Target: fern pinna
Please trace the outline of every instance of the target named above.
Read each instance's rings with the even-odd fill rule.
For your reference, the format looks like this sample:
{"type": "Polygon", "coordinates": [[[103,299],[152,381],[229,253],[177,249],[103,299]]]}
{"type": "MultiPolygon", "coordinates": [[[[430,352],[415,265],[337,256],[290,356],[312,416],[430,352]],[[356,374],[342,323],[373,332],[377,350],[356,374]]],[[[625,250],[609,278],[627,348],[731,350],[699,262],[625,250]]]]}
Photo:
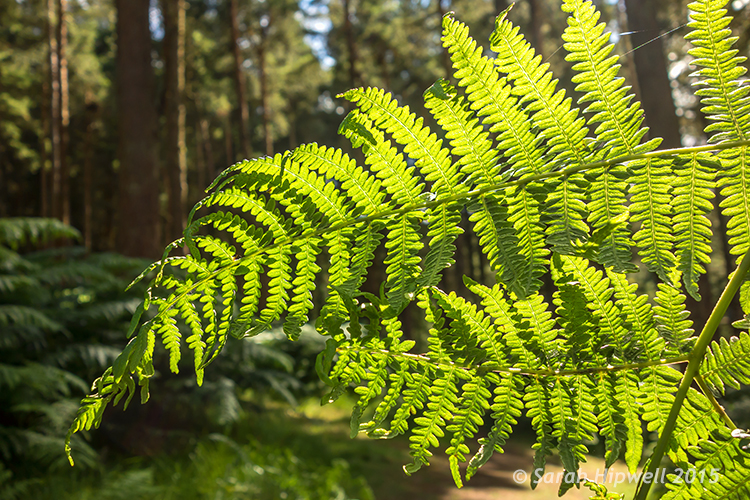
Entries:
{"type": "MultiPolygon", "coordinates": [[[[576,472],[596,434],[605,442],[607,466],[622,457],[633,472],[645,457],[645,470],[655,473],[665,455],[683,469],[718,470],[717,481],[699,484],[671,476],[667,498],[746,498],[750,493],[750,460],[738,442],[740,434],[715,398],[726,388],[750,382],[749,336],[709,344],[730,301],[739,292],[744,312],[750,315],[750,288],[744,280],[750,263],[750,192],[748,92],[722,0],[701,0],[690,4],[691,51],[710,140],[706,146],[658,151],[660,138],[648,139],[642,110],[622,78],[604,25],[590,0],[565,0],[562,7],[569,17],[563,38],[582,107],[578,108],[503,12],[491,36],[492,58],[469,36],[467,27],[449,15],[443,19],[443,42],[453,65],[455,85],[441,79],[424,93],[425,105],[439,127],[436,131],[383,90],[359,87],[341,95],[354,106],[339,130],[364,156],[363,166],[338,149],[311,144],[274,156],[241,162],[222,172],[190,214],[188,229],[141,277],[155,275],[130,328],[131,342],[85,398],[69,434],[99,425],[105,408],[139,392],[145,402],[157,336],[168,351],[174,372],[186,347],[191,350],[198,382],[229,336],[251,336],[280,321],[291,340],[313,316],[320,333],[329,337],[316,367],[331,391],[323,400],[332,401],[352,387],[359,398],[352,412],[351,432],[383,438],[407,433],[413,461],[403,468],[410,475],[426,464],[443,437],[456,485],[472,477],[494,452],[500,452],[524,412],[536,432],[534,468],[543,472],[547,458],[557,451],[567,472],[560,493],[580,484],[576,472]],[[698,280],[711,254],[713,196],[718,189],[724,198],[720,208],[729,221],[729,241],[737,266],[706,325],[692,324],[683,291],[699,299],[698,280]],[[496,277],[494,285],[464,279],[469,298],[439,289],[442,272],[453,264],[464,212],[496,277]],[[422,310],[430,328],[425,349],[420,351],[402,332],[402,312],[412,303],[422,310]],[[660,279],[654,297],[641,292],[630,276],[639,262],[660,279]],[[385,270],[379,295],[362,288],[379,254],[385,270]],[[643,457],[643,424],[660,437],[651,456],[643,457]],[[311,294],[320,281],[325,288],[325,304],[315,311],[311,294]],[[491,428],[486,436],[477,436],[483,423],[491,428]],[[189,255],[170,255],[186,245],[189,255]],[[546,280],[555,291],[541,291],[546,280]]],[[[644,500],[651,484],[643,480],[636,497],[644,500]]],[[[734,326],[748,328],[748,316],[734,326]]]]}

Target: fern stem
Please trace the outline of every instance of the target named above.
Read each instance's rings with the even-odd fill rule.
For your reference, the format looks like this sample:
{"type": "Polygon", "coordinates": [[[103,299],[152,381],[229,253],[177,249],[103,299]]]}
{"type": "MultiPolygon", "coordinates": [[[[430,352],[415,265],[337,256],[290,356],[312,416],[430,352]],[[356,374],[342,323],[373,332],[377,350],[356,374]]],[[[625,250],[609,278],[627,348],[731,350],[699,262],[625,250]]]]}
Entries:
{"type": "Polygon", "coordinates": [[[710,402],[727,427],[734,430],[737,427],[726,412],[723,406],[722,407],[714,396],[713,392],[704,380],[703,376],[700,373],[696,375],[695,380],[703,393],[710,402]]]}
{"type": "MultiPolygon", "coordinates": [[[[706,350],[714,335],[732,300],[740,288],[750,268],[750,249],[742,258],[741,263],[731,277],[707,321],[693,349],[689,355],[689,362],[677,392],[671,409],[651,458],[649,459],[647,471],[654,477],[668,446],[676,425],[678,416],[688,392],[693,382],[699,374],[700,367],[704,359],[706,350]]],[[[643,482],[644,473],[633,500],[646,500],[652,482],[643,482]]]]}
{"type": "Polygon", "coordinates": [[[515,375],[533,376],[537,377],[544,376],[554,377],[588,375],[603,372],[612,372],[683,363],[689,362],[689,355],[684,355],[679,357],[645,361],[645,362],[603,366],[595,366],[588,368],[564,370],[538,369],[527,369],[511,367],[503,367],[487,363],[479,365],[466,366],[444,361],[436,363],[434,359],[424,354],[398,353],[383,349],[368,349],[351,346],[337,347],[337,352],[353,350],[359,353],[375,353],[390,356],[394,358],[410,359],[433,364],[438,367],[446,365],[464,370],[481,370],[485,372],[504,373],[515,375]]]}

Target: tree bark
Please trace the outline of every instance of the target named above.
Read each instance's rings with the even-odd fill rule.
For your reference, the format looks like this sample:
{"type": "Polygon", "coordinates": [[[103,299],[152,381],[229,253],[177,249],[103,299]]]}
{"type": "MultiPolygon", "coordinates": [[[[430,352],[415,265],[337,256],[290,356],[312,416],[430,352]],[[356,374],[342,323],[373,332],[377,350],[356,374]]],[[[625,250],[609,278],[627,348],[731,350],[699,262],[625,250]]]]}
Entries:
{"type": "Polygon", "coordinates": [[[544,37],[543,33],[544,17],[542,10],[543,6],[539,0],[529,0],[531,32],[533,45],[536,53],[542,56],[542,60],[546,59],[544,48],[544,37]]]}
{"type": "Polygon", "coordinates": [[[652,137],[656,135],[663,137],[662,147],[672,148],[681,146],[679,123],[675,110],[670,83],[667,72],[667,63],[661,38],[656,38],[659,34],[659,27],[657,23],[655,2],[648,0],[625,0],[629,32],[633,32],[631,41],[635,50],[630,54],[634,57],[641,103],[645,113],[645,124],[650,127],[652,137]]]}
{"type": "MultiPolygon", "coordinates": [[[[260,43],[257,48],[260,77],[262,116],[262,121],[265,146],[265,154],[268,156],[273,156],[273,139],[271,129],[271,116],[266,59],[266,47],[268,24],[261,26],[260,33],[260,43]]],[[[270,24],[270,17],[264,17],[270,24]]]]}
{"type": "MultiPolygon", "coordinates": [[[[238,103],[240,110],[240,125],[239,129],[242,154],[247,158],[251,158],[251,145],[249,127],[250,120],[248,103],[246,97],[246,84],[242,66],[243,60],[240,49],[239,42],[238,5],[236,0],[230,0],[231,34],[231,38],[234,61],[234,76],[238,103]]],[[[235,159],[228,159],[231,164],[235,159]]]]}
{"type": "Polygon", "coordinates": [[[119,182],[117,250],[128,256],[155,258],[160,255],[159,231],[158,168],[156,153],[156,112],[154,104],[154,85],[151,61],[151,35],[149,27],[149,0],[116,0],[117,14],[117,95],[119,139],[119,182]]]}
{"type": "Polygon", "coordinates": [[[351,23],[350,0],[342,0],[344,21],[344,33],[346,38],[349,60],[349,83],[351,88],[357,87],[361,79],[357,67],[357,61],[358,57],[354,31],[352,21],[351,23]]]}
{"type": "MultiPolygon", "coordinates": [[[[452,64],[448,50],[444,46],[440,46],[441,52],[442,63],[444,71],[444,78],[450,81],[453,71],[452,64]]],[[[445,9],[443,6],[442,0],[437,0],[438,28],[439,37],[437,38],[440,40],[442,36],[442,20],[446,13],[445,9]]]]}
{"type": "Polygon", "coordinates": [[[48,215],[54,218],[61,218],[60,208],[61,192],[61,171],[60,100],[59,56],[56,32],[56,17],[55,0],[47,0],[48,57],[49,61],[49,82],[50,90],[49,94],[50,118],[51,162],[51,184],[48,215]]]}
{"type": "Polygon", "coordinates": [[[224,141],[226,160],[225,165],[232,165],[235,161],[233,155],[232,135],[232,131],[230,115],[226,113],[223,118],[224,126],[224,141]]]}
{"type": "Polygon", "coordinates": [[[201,142],[205,156],[207,178],[205,184],[199,187],[202,190],[206,188],[218,174],[216,170],[216,165],[214,158],[213,150],[208,119],[202,118],[200,121],[200,128],[201,142]]]}
{"type": "MultiPolygon", "coordinates": [[[[49,142],[51,130],[50,123],[50,101],[51,97],[50,90],[50,82],[44,78],[42,85],[41,115],[42,133],[39,146],[41,155],[40,180],[40,213],[41,217],[51,217],[51,212],[49,204],[50,200],[50,169],[47,168],[50,161],[50,155],[49,142]]],[[[48,76],[50,73],[49,68],[46,68],[48,76]]]]}
{"type": "Polygon", "coordinates": [[[60,195],[58,212],[63,223],[71,224],[70,211],[70,167],[67,157],[67,153],[69,138],[69,124],[70,120],[67,53],[68,37],[67,20],[67,0],[56,0],[57,16],[56,34],[58,55],[59,101],[59,129],[60,133],[59,150],[60,172],[60,195]]]}
{"type": "Polygon", "coordinates": [[[98,105],[93,99],[93,95],[91,91],[87,91],[85,95],[86,109],[86,131],[83,152],[84,215],[83,229],[84,241],[84,246],[88,251],[92,251],[93,241],[92,237],[93,233],[92,223],[93,219],[93,185],[92,181],[93,171],[94,127],[98,105]]]}
{"type": "Polygon", "coordinates": [[[185,87],[185,0],[163,0],[162,7],[164,17],[165,33],[164,39],[166,91],[165,96],[166,120],[166,145],[165,149],[168,204],[166,236],[169,241],[177,239],[182,235],[187,219],[187,170],[185,128],[186,110],[184,101],[185,87]]]}

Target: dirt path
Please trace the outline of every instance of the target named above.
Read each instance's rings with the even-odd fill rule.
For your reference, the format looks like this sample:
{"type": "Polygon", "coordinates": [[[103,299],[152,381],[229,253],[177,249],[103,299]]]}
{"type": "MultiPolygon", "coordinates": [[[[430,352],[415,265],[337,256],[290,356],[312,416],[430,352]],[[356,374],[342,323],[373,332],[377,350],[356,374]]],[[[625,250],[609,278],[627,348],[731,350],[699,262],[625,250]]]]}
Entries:
{"type": "MultiPolygon", "coordinates": [[[[544,500],[558,498],[559,477],[563,472],[563,468],[554,462],[547,465],[543,481],[532,491],[528,478],[520,485],[514,478],[514,471],[521,470],[529,474],[532,469],[533,450],[509,446],[505,454],[495,454],[463,488],[457,489],[451,477],[447,458],[441,454],[431,458],[431,467],[425,467],[409,478],[399,470],[383,470],[379,481],[370,480],[377,500],[544,500]]],[[[626,498],[630,498],[635,489],[635,484],[619,484],[615,489],[613,485],[616,478],[627,479],[627,469],[624,464],[618,462],[610,470],[610,478],[607,484],[610,490],[626,494],[626,498]]],[[[605,461],[591,456],[588,463],[582,465],[581,473],[593,478],[598,472],[603,478],[605,461]]],[[[583,487],[579,490],[574,488],[563,497],[566,500],[587,500],[593,493],[587,488],[583,487]]],[[[391,469],[392,463],[386,468],[391,469]]]]}

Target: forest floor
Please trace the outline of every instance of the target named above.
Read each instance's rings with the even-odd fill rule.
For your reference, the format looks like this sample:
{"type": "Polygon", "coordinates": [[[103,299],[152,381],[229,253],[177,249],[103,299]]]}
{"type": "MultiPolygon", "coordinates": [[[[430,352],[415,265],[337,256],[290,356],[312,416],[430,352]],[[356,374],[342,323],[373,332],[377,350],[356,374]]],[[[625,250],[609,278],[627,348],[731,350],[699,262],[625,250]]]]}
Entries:
{"type": "MultiPolygon", "coordinates": [[[[430,459],[430,464],[409,477],[403,472],[402,465],[411,461],[408,452],[408,441],[404,436],[391,440],[372,440],[361,434],[353,443],[349,439],[349,412],[351,407],[345,404],[319,408],[308,404],[301,413],[317,422],[308,431],[325,433],[331,446],[340,446],[352,468],[366,477],[375,495],[376,500],[549,500],[558,498],[559,481],[556,477],[564,471],[557,457],[549,457],[545,472],[545,479],[552,479],[550,473],[555,476],[553,481],[548,480],[540,482],[536,489],[532,490],[528,478],[520,484],[514,480],[514,472],[521,470],[530,475],[533,467],[533,436],[522,430],[510,439],[503,454],[495,453],[473,478],[459,490],[453,482],[443,445],[430,459]],[[347,442],[357,448],[356,455],[351,455],[351,448],[344,450],[347,442]]],[[[625,493],[626,498],[632,498],[636,483],[628,484],[627,466],[619,460],[610,470],[606,485],[610,491],[625,493]],[[626,482],[613,486],[617,477],[626,482]]],[[[604,474],[604,459],[590,455],[585,463],[581,465],[581,472],[593,479],[599,473],[600,481],[604,474]]],[[[566,500],[588,500],[593,494],[588,488],[572,489],[562,498],[566,500]]]]}

